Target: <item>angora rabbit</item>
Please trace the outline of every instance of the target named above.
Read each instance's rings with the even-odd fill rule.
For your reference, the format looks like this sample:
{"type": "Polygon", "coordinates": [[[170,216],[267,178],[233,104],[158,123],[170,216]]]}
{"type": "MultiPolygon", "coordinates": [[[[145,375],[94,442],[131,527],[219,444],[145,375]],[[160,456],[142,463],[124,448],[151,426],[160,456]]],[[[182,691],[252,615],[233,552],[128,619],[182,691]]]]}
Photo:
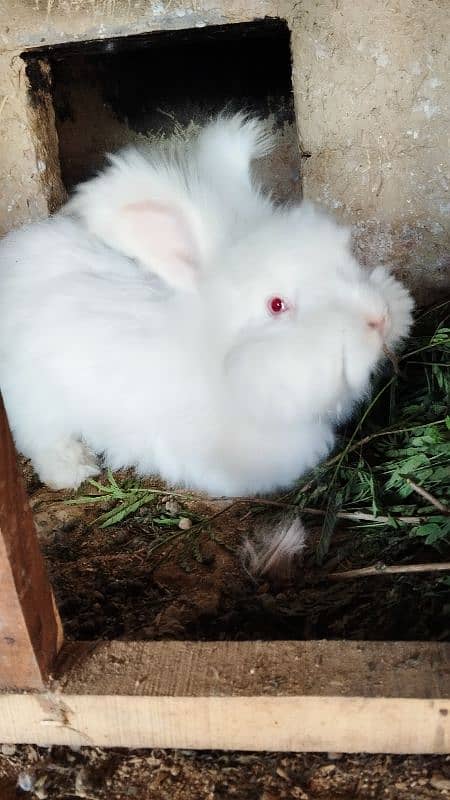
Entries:
{"type": "Polygon", "coordinates": [[[81,186],[61,214],[8,235],[0,246],[0,384],[17,447],[33,461],[42,481],[55,488],[74,487],[98,472],[96,453],[113,469],[132,465],[141,473],[158,473],[167,481],[222,496],[266,492],[288,485],[323,458],[333,445],[333,428],[368,390],[371,372],[382,357],[384,344],[393,349],[408,332],[413,302],[405,288],[382,268],[364,272],[350,253],[350,233],[307,203],[294,207],[276,207],[251,178],[250,161],[268,152],[272,143],[262,123],[239,115],[211,122],[193,142],[173,142],[145,153],[132,148],[113,157],[103,173],[81,186]]]}

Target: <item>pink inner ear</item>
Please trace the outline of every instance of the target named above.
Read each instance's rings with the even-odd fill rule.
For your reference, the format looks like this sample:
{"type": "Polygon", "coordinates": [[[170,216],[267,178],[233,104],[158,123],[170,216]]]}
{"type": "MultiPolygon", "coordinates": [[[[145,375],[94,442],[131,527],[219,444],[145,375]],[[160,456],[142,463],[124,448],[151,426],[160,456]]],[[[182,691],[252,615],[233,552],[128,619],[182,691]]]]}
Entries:
{"type": "Polygon", "coordinates": [[[125,205],[122,209],[126,215],[128,232],[132,238],[130,249],[139,259],[170,284],[182,288],[191,288],[194,280],[198,259],[197,250],[193,235],[185,218],[181,211],[166,204],[155,201],[147,200],[125,205]]]}

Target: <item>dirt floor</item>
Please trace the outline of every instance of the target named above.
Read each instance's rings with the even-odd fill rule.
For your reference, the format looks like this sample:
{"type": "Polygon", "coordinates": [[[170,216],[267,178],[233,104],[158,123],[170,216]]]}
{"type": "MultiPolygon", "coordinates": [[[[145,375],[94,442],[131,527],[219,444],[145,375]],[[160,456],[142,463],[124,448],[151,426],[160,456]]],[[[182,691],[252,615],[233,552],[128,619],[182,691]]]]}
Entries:
{"type": "Polygon", "coordinates": [[[314,552],[318,531],[311,530],[308,551],[289,583],[279,585],[251,578],[244,568],[239,550],[242,540],[273,512],[269,509],[261,513],[240,503],[226,511],[225,505],[197,499],[188,501],[161,494],[155,505],[142,507],[136,514],[111,527],[102,528],[94,521],[112,504],[71,505],[66,502],[74,495],[50,491],[40,484],[27,462],[22,465],[38,531],[67,638],[89,640],[100,638],[145,639],[296,639],[335,638],[389,640],[447,640],[450,632],[450,587],[447,579],[436,574],[388,576],[382,575],[348,581],[330,581],[329,570],[344,570],[376,563],[382,559],[386,563],[433,562],[445,559],[437,551],[391,533],[386,541],[344,528],[334,534],[333,545],[325,564],[318,568],[314,552]],[[177,521],[180,517],[191,521],[192,529],[180,531],[177,521]],[[163,515],[164,527],[154,522],[163,515]]]}
{"type": "Polygon", "coordinates": [[[317,800],[440,800],[450,796],[450,757],[421,757],[387,756],[250,753],[231,753],[147,750],[143,751],[103,750],[87,748],[77,751],[61,747],[48,750],[30,746],[16,747],[3,745],[4,756],[0,755],[0,800],[27,798],[31,800],[76,800],[81,797],[96,800],[196,800],[317,800]]]}

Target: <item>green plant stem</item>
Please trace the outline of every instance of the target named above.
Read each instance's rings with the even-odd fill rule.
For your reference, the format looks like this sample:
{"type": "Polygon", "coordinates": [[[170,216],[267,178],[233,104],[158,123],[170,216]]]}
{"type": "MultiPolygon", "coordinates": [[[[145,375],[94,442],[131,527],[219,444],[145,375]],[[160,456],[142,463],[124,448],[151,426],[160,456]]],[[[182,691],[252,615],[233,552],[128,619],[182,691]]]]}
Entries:
{"type": "Polygon", "coordinates": [[[103,500],[105,502],[112,501],[115,499],[129,499],[132,494],[149,494],[161,496],[172,497],[179,499],[182,499],[188,502],[194,500],[196,495],[176,492],[169,490],[159,490],[151,488],[146,488],[138,488],[122,493],[116,497],[113,496],[111,492],[107,492],[103,495],[99,494],[85,495],[79,498],[75,498],[68,500],[62,498],[53,502],[63,502],[68,505],[73,505],[77,504],[81,505],[103,500]]]}

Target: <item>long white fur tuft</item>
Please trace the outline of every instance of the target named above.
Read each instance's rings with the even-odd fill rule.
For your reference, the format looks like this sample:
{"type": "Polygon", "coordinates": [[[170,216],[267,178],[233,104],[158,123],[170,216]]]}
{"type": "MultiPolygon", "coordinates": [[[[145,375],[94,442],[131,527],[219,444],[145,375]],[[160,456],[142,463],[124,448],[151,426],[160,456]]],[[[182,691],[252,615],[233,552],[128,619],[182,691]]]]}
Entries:
{"type": "Polygon", "coordinates": [[[291,578],[295,563],[305,548],[307,534],[299,517],[295,515],[284,518],[275,526],[267,527],[259,531],[253,541],[246,537],[242,549],[242,560],[245,568],[253,577],[267,577],[273,580],[284,581],[291,578]]]}
{"type": "Polygon", "coordinates": [[[200,132],[198,140],[198,146],[202,155],[208,152],[212,154],[215,164],[221,163],[222,158],[235,163],[246,169],[250,161],[264,156],[271,152],[275,143],[268,126],[263,120],[240,113],[230,116],[220,115],[200,132]]]}

